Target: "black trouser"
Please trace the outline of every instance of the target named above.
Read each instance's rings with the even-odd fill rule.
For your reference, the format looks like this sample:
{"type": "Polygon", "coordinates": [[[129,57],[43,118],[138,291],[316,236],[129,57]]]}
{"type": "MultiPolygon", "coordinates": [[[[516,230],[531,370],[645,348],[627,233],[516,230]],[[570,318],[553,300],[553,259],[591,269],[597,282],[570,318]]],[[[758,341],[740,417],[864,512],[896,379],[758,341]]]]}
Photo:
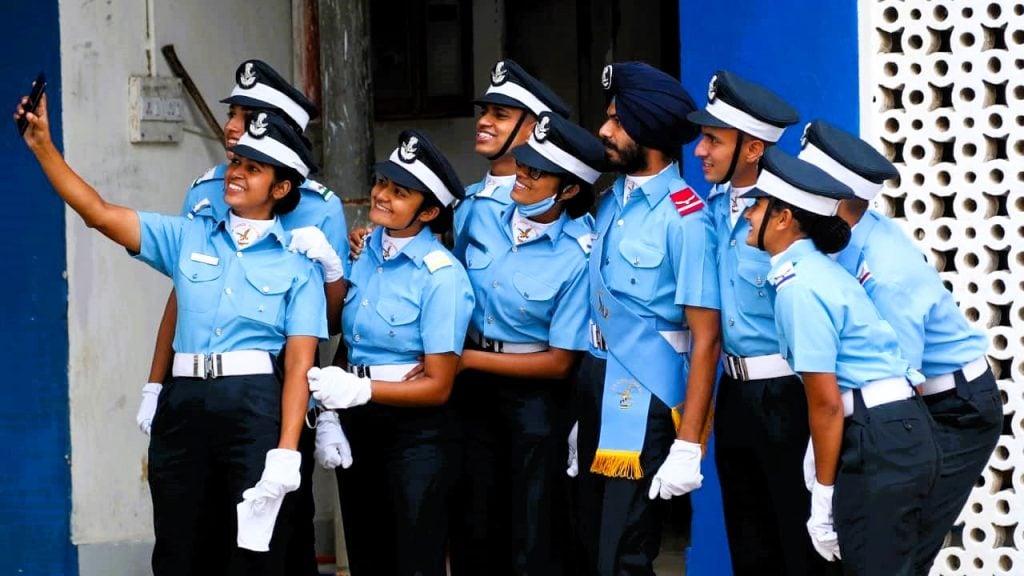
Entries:
{"type": "Polygon", "coordinates": [[[826,562],[813,548],[806,527],[810,509],[810,495],[803,481],[802,464],[809,436],[806,395],[801,381],[796,375],[743,382],[723,373],[718,386],[714,424],[716,461],[721,487],[725,521],[734,575],[783,576],[818,575],[826,573],[826,562]]]}
{"type": "Polygon", "coordinates": [[[845,418],[841,449],[833,496],[834,523],[842,556],[843,573],[849,576],[907,576],[913,573],[914,551],[920,539],[923,507],[937,476],[940,460],[939,450],[933,434],[931,418],[921,399],[917,397],[884,404],[866,409],[860,390],[854,390],[854,413],[845,418]]]}
{"type": "Polygon", "coordinates": [[[295,507],[293,517],[293,528],[287,547],[288,576],[317,576],[319,573],[315,546],[316,542],[314,526],[315,506],[312,482],[313,473],[316,465],[314,454],[315,444],[315,430],[303,425],[298,448],[302,455],[301,478],[301,485],[295,493],[295,507]]]}
{"type": "Polygon", "coordinates": [[[653,575],[653,562],[660,550],[662,522],[668,501],[647,498],[651,480],[667,456],[676,434],[670,409],[656,397],[651,397],[641,458],[644,477],[639,480],[607,477],[589,472],[597,448],[606,361],[586,353],[577,374],[578,444],[579,472],[577,487],[577,522],[585,563],[582,573],[604,576],[653,575]]]}
{"type": "Polygon", "coordinates": [[[915,552],[916,574],[926,575],[940,549],[946,534],[952,526],[968,498],[972,488],[988,461],[996,445],[1003,426],[1003,413],[1001,397],[992,370],[988,368],[985,373],[969,383],[960,370],[954,373],[956,388],[923,398],[934,420],[936,440],[943,456],[939,476],[926,502],[922,518],[923,535],[915,552]]]}
{"type": "Polygon", "coordinates": [[[451,568],[454,575],[537,576],[564,574],[563,554],[569,542],[567,531],[568,515],[564,486],[569,481],[565,475],[567,426],[566,409],[569,383],[564,381],[514,378],[467,370],[457,378],[452,400],[460,424],[463,459],[452,502],[451,568]]]}
{"type": "Polygon", "coordinates": [[[236,547],[237,527],[236,506],[245,490],[256,485],[262,475],[267,452],[277,447],[279,441],[281,410],[281,383],[274,375],[248,375],[205,380],[193,378],[171,378],[162,390],[153,422],[149,451],[149,481],[153,502],[155,541],[152,563],[154,576],[211,575],[286,575],[285,550],[290,531],[295,495],[287,494],[277,517],[269,552],[258,553],[236,547]]]}
{"type": "Polygon", "coordinates": [[[401,408],[371,404],[338,412],[352,449],[353,463],[349,469],[337,469],[350,572],[354,576],[441,576],[445,574],[445,547],[447,540],[448,510],[454,463],[457,455],[451,416],[447,407],[401,408]]]}

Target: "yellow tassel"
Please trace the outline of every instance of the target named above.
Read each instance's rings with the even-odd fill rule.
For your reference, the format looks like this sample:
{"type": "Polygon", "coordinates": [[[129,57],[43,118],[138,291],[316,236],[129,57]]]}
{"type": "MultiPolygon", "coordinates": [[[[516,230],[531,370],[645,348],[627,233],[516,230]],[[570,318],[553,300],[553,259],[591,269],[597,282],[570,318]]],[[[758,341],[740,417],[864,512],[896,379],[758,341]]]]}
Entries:
{"type": "Polygon", "coordinates": [[[594,473],[609,477],[625,478],[635,480],[643,478],[644,473],[640,463],[640,452],[631,451],[598,449],[596,453],[590,471],[594,473]]]}

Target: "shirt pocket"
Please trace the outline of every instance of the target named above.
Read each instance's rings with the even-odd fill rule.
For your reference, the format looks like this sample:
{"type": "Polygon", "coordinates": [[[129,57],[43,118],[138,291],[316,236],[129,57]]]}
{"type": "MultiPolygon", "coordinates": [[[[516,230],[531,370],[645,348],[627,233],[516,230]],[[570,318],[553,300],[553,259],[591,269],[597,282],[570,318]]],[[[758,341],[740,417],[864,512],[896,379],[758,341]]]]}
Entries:
{"type": "Polygon", "coordinates": [[[194,260],[183,252],[179,260],[178,266],[182,281],[176,284],[176,297],[180,308],[191,312],[204,313],[215,307],[221,297],[220,292],[221,282],[218,282],[223,270],[223,265],[218,259],[217,264],[211,264],[194,260]]]}
{"type": "Polygon", "coordinates": [[[465,262],[467,270],[477,270],[484,269],[490,266],[492,259],[489,254],[471,242],[466,249],[465,258],[465,262]]]}
{"type": "Polygon", "coordinates": [[[258,269],[245,272],[248,287],[236,300],[236,307],[240,316],[262,323],[275,325],[283,324],[282,317],[286,304],[286,295],[294,279],[290,276],[283,276],[266,269],[258,269]]]}
{"type": "Polygon", "coordinates": [[[627,265],[625,269],[624,277],[616,283],[616,288],[629,295],[648,302],[656,292],[660,275],[660,269],[665,257],[665,252],[663,248],[657,247],[634,240],[623,240],[618,247],[620,255],[627,265]]]}
{"type": "Polygon", "coordinates": [[[772,300],[769,296],[769,287],[767,283],[767,276],[770,269],[770,261],[762,261],[755,259],[740,259],[737,263],[737,271],[738,281],[736,285],[741,307],[744,314],[770,318],[774,316],[772,300]]]}
{"type": "Polygon", "coordinates": [[[536,324],[545,326],[549,324],[550,311],[554,305],[554,300],[557,289],[537,278],[517,271],[513,276],[512,282],[516,295],[517,310],[508,315],[520,326],[536,324]]]}
{"type": "Polygon", "coordinates": [[[421,342],[418,319],[420,315],[420,308],[415,302],[402,299],[388,298],[380,301],[376,307],[376,313],[383,322],[378,324],[379,330],[373,330],[380,335],[381,340],[373,345],[380,348],[397,351],[404,351],[422,349],[421,342]]]}

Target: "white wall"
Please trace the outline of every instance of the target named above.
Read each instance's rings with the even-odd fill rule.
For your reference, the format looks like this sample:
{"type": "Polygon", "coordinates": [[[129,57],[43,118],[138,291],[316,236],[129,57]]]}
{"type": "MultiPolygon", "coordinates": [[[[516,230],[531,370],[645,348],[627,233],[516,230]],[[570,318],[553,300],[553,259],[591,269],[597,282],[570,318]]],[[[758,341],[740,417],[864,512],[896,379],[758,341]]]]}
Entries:
{"type": "MultiPolygon", "coordinates": [[[[219,121],[225,118],[226,106],[217,102],[232,89],[235,66],[246,58],[257,57],[267,61],[288,78],[292,72],[291,0],[147,0],[96,0],[89,2],[65,1],[60,4],[65,152],[69,163],[110,201],[145,210],[177,212],[189,183],[213,164],[223,160],[223,147],[211,137],[190,102],[185,135],[181,144],[132,144],[128,142],[128,77],[151,73],[147,49],[155,51],[155,74],[171,75],[158,48],[171,42],[219,121]]],[[[152,539],[151,507],[146,477],[147,439],[135,428],[134,418],[141,386],[146,382],[156,329],[170,285],[167,279],[127,256],[123,250],[83,225],[74,212],[67,215],[69,294],[69,372],[72,457],[72,540],[80,545],[152,539]]]]}
{"type": "MultiPolygon", "coordinates": [[[[89,2],[60,2],[65,153],[69,163],[109,201],[144,210],[177,213],[190,182],[224,157],[222,147],[212,137],[189,99],[184,139],[178,144],[131,144],[128,140],[128,76],[170,74],[159,48],[171,42],[218,120],[224,120],[227,108],[219,102],[232,88],[237,63],[252,56],[267,61],[286,77],[292,77],[292,4],[290,0],[222,0],[214,3],[197,0],[96,0],[89,2]]],[[[146,382],[155,333],[171,281],[128,257],[124,251],[86,226],[69,210],[67,225],[69,292],[69,373],[72,458],[72,540],[80,546],[84,573],[102,573],[102,568],[84,569],[87,557],[94,567],[105,563],[122,568],[117,558],[133,557],[136,564],[144,564],[147,552],[123,547],[123,543],[152,540],[151,505],[146,476],[148,439],[136,430],[134,419],[141,387],[146,382]]],[[[448,155],[467,184],[481,178],[488,166],[472,149],[474,117],[377,124],[377,157],[385,157],[395,145],[398,133],[407,126],[425,130],[448,155]]],[[[503,51],[502,1],[474,0],[474,85],[479,93],[486,88],[490,69],[503,51]]]]}

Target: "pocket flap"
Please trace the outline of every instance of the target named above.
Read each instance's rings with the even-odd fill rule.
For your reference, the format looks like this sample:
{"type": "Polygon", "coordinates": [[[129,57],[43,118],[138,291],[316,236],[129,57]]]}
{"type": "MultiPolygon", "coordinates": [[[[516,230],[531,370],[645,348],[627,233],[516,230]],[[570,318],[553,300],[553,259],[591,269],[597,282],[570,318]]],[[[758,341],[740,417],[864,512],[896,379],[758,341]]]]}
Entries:
{"type": "Polygon", "coordinates": [[[467,245],[465,257],[467,269],[482,269],[487,267],[491,264],[492,260],[489,254],[472,243],[467,245]]]}
{"type": "Polygon", "coordinates": [[[401,300],[387,299],[379,302],[376,308],[377,312],[386,323],[396,326],[408,324],[414,321],[418,318],[420,311],[416,305],[409,301],[401,300]]]}
{"type": "Polygon", "coordinates": [[[290,288],[292,281],[292,277],[283,277],[278,273],[267,270],[258,270],[246,271],[245,275],[248,282],[258,291],[263,294],[281,294],[285,292],[290,288]]]}
{"type": "Polygon", "coordinates": [[[546,301],[552,299],[555,295],[556,289],[537,279],[517,271],[513,277],[513,284],[518,293],[526,300],[535,301],[546,301]]]}
{"type": "Polygon", "coordinates": [[[664,252],[654,247],[635,240],[623,240],[619,246],[619,251],[623,258],[631,265],[638,268],[654,268],[660,266],[664,258],[664,252]]]}

